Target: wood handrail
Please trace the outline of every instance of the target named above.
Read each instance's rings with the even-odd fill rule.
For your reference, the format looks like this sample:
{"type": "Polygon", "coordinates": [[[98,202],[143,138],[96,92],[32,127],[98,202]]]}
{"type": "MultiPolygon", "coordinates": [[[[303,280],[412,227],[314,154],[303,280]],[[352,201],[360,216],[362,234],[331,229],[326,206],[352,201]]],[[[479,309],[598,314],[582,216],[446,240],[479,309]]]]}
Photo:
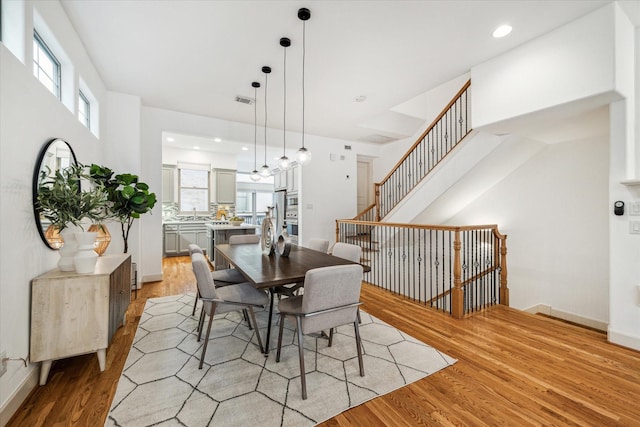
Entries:
{"type": "Polygon", "coordinates": [[[353,220],[357,220],[359,217],[363,216],[370,210],[376,207],[376,203],[374,202],[356,215],[353,219],[353,220]]]}
{"type": "Polygon", "coordinates": [[[452,231],[461,231],[472,230],[489,229],[497,231],[498,227],[497,224],[476,225],[462,226],[429,225],[425,224],[418,224],[396,223],[386,222],[364,221],[360,221],[352,219],[338,219],[335,223],[341,223],[372,226],[389,227],[411,228],[452,231]]]}
{"type": "Polygon", "coordinates": [[[405,154],[396,164],[392,169],[380,182],[375,184],[379,186],[384,184],[402,164],[418,145],[426,136],[436,125],[444,116],[448,111],[455,103],[460,96],[470,87],[471,81],[472,80],[468,80],[462,88],[461,88],[447,105],[430,125],[420,136],[413,145],[409,148],[405,154]]]}

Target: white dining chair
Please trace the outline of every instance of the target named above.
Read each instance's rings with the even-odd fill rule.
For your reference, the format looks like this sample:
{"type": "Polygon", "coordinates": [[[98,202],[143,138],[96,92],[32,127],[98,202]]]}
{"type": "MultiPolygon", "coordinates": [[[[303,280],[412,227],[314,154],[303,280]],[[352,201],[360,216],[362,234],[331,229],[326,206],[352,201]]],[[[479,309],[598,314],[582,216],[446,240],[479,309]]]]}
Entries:
{"type": "Polygon", "coordinates": [[[328,252],[329,244],[329,240],[317,238],[312,238],[314,239],[310,239],[307,245],[308,248],[311,249],[321,252],[326,253],[328,252]]]}
{"type": "Polygon", "coordinates": [[[352,244],[341,242],[336,242],[333,247],[331,254],[334,256],[346,259],[354,262],[361,263],[362,248],[360,246],[352,244]]]}
{"type": "Polygon", "coordinates": [[[203,304],[197,340],[200,342],[205,314],[209,316],[209,320],[199,364],[199,369],[202,369],[203,363],[205,357],[213,321],[215,314],[222,314],[234,311],[247,310],[251,319],[261,352],[262,354],[264,350],[253,308],[262,308],[268,303],[269,299],[265,293],[256,289],[251,283],[245,282],[222,287],[216,287],[214,280],[211,276],[208,264],[203,255],[195,252],[192,256],[192,264],[203,304]]]}
{"type": "Polygon", "coordinates": [[[244,244],[255,244],[260,243],[260,235],[252,234],[246,234],[242,235],[231,235],[229,238],[229,245],[244,244]]]}
{"type": "Polygon", "coordinates": [[[305,290],[303,295],[282,299],[278,304],[280,319],[276,362],[280,361],[284,323],[286,316],[295,317],[296,323],[300,370],[302,393],[302,400],[307,398],[304,357],[303,335],[330,329],[328,346],[333,344],[333,328],[348,324],[353,324],[360,371],[360,377],[365,375],[363,362],[361,341],[357,319],[361,285],[363,277],[363,268],[359,265],[340,265],[309,270],[305,277],[305,290]]]}
{"type": "MultiPolygon", "coordinates": [[[[228,286],[228,285],[245,282],[246,279],[241,273],[234,269],[224,269],[220,270],[211,271],[211,275],[215,282],[218,287],[228,286]]],[[[203,251],[199,245],[195,244],[189,244],[188,248],[189,250],[190,258],[195,253],[203,254],[203,251]]],[[[195,314],[196,308],[199,296],[200,296],[198,291],[197,296],[194,302],[192,316],[196,315],[195,314]]]]}

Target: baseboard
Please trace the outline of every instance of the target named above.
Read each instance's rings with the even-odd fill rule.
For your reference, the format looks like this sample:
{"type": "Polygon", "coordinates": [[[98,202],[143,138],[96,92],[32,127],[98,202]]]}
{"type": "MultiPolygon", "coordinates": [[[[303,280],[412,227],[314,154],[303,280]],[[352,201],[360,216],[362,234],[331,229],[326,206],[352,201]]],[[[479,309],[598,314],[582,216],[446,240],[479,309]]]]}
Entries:
{"type": "Polygon", "coordinates": [[[640,351],[640,337],[630,335],[612,330],[613,329],[609,328],[607,334],[608,341],[614,344],[640,351]]]}
{"type": "Polygon", "coordinates": [[[155,275],[147,275],[142,277],[141,283],[154,282],[163,280],[163,274],[157,274],[155,275]]]}
{"type": "Polygon", "coordinates": [[[523,310],[529,313],[536,314],[543,314],[564,320],[588,327],[605,332],[608,330],[608,323],[596,320],[565,311],[559,310],[545,304],[539,304],[523,310]]]}
{"type": "Polygon", "coordinates": [[[39,368],[35,367],[24,379],[15,391],[11,395],[6,402],[0,409],[0,427],[5,427],[13,415],[15,414],[31,392],[39,385],[39,368]]]}

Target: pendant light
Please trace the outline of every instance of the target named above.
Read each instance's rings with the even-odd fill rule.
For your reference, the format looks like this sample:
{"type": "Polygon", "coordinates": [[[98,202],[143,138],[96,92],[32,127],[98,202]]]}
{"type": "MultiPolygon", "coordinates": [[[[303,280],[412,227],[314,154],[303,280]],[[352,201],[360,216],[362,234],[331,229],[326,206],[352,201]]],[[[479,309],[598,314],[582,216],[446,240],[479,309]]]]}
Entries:
{"type": "Polygon", "coordinates": [[[252,82],[252,86],[254,89],[254,168],[250,175],[250,179],[255,182],[259,181],[262,178],[257,170],[257,90],[260,86],[260,82],[252,82]]]}
{"type": "Polygon", "coordinates": [[[289,159],[286,155],[286,53],[287,47],[291,46],[291,42],[289,38],[284,37],[280,39],[280,45],[284,48],[283,63],[283,79],[284,95],[283,104],[284,108],[283,121],[283,155],[278,161],[281,170],[285,170],[289,168],[290,163],[289,159]]]}
{"type": "Polygon", "coordinates": [[[304,143],[305,133],[305,69],[306,39],[306,21],[310,19],[311,14],[309,9],[305,8],[300,8],[298,11],[298,18],[302,21],[303,25],[302,52],[302,147],[296,152],[296,159],[299,164],[304,165],[309,163],[311,159],[311,152],[306,148],[304,143]]]}
{"type": "Polygon", "coordinates": [[[264,163],[260,171],[260,175],[263,177],[268,177],[271,175],[271,171],[267,163],[266,157],[267,155],[267,88],[268,74],[271,73],[271,68],[267,66],[262,66],[262,72],[265,73],[265,93],[264,97],[265,101],[264,117],[265,115],[264,124],[265,131],[264,140],[264,163]]]}

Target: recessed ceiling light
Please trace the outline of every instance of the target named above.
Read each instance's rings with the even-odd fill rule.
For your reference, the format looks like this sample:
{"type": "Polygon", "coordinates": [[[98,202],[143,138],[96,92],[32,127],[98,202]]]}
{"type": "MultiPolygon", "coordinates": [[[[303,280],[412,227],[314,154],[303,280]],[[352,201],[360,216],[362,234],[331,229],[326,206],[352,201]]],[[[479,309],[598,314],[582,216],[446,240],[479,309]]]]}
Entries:
{"type": "Polygon", "coordinates": [[[492,35],[493,35],[494,38],[499,38],[503,37],[507,35],[512,31],[512,27],[510,25],[504,24],[495,29],[492,35]]]}
{"type": "Polygon", "coordinates": [[[172,137],[168,137],[165,139],[169,142],[173,142],[176,140],[172,137]]]}
{"type": "Polygon", "coordinates": [[[241,151],[248,151],[248,149],[249,148],[245,147],[240,148],[243,150],[241,151]]]}
{"type": "Polygon", "coordinates": [[[192,146],[194,147],[192,148],[197,150],[201,148],[198,146],[192,146]]]}
{"type": "Polygon", "coordinates": [[[363,102],[368,98],[364,95],[359,95],[361,96],[356,96],[354,99],[355,102],[363,102]]]}
{"type": "Polygon", "coordinates": [[[222,139],[218,137],[216,137],[215,139],[214,137],[214,142],[218,143],[222,142],[222,139]]]}

